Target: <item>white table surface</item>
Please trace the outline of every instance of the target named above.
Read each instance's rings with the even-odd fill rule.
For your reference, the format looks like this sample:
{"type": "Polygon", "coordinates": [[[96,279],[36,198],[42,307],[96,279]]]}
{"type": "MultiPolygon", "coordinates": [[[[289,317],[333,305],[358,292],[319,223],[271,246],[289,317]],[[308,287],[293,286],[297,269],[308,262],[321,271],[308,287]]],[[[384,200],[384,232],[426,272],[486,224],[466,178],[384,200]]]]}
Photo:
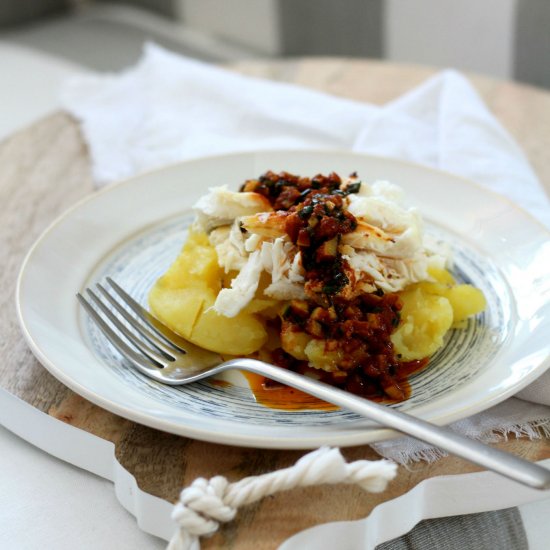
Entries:
{"type": "Polygon", "coordinates": [[[0,546],[5,549],[22,550],[51,549],[62,550],[114,549],[153,550],[167,547],[165,541],[144,533],[137,527],[135,518],[124,509],[117,500],[111,482],[59,460],[36,448],[0,426],[0,485],[1,489],[0,506],[0,546]]]}

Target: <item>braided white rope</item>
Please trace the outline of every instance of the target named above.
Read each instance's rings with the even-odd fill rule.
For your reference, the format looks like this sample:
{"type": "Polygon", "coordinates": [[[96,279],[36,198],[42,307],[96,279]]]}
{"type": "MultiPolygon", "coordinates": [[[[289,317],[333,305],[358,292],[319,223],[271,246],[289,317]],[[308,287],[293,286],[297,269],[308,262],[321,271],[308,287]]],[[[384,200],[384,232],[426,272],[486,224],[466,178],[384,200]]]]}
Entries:
{"type": "Polygon", "coordinates": [[[337,448],[321,447],[298,460],[293,466],[263,475],[248,477],[231,484],[222,476],[217,476],[210,479],[198,478],[188,487],[182,490],[179,501],[174,507],[172,518],[179,526],[168,546],[168,550],[200,550],[199,537],[212,535],[218,528],[220,523],[231,521],[235,516],[239,507],[259,500],[266,496],[300,486],[343,483],[356,484],[369,492],[381,492],[396,475],[396,464],[386,460],[373,461],[361,460],[348,464],[337,448]]]}

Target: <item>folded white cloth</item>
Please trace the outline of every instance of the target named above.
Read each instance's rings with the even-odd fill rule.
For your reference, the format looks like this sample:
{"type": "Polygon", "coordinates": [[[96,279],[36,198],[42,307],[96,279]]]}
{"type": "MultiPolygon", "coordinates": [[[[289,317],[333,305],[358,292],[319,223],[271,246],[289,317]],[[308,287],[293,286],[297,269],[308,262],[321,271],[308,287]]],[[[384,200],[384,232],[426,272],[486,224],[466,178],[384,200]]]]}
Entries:
{"type": "MultiPolygon", "coordinates": [[[[63,96],[64,107],[80,120],[92,157],[94,176],[101,185],[162,165],[208,154],[275,148],[332,148],[353,150],[409,160],[462,175],[510,198],[550,228],[550,203],[519,147],[490,113],[468,81],[456,71],[443,71],[402,97],[382,107],[341,99],[295,86],[251,78],[182,57],[150,44],[137,65],[121,74],[76,77],[65,86],[63,96]]],[[[483,413],[454,424],[453,428],[472,437],[488,440],[497,434],[520,433],[533,437],[550,426],[550,408],[532,403],[550,404],[550,372],[518,395],[534,402],[528,403],[513,398],[483,413]]],[[[412,459],[437,457],[436,451],[409,437],[375,445],[384,456],[403,462],[412,459]]]]}

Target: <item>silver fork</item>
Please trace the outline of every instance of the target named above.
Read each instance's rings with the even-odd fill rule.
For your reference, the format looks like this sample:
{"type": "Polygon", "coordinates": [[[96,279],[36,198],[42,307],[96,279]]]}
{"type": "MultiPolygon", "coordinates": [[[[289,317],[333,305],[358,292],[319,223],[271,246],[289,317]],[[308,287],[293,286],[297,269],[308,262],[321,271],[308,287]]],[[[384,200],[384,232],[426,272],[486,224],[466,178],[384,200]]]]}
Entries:
{"type": "Polygon", "coordinates": [[[370,401],[311,378],[255,359],[243,358],[223,362],[219,355],[195,346],[174,333],[161,323],[111,279],[107,278],[111,291],[101,284],[96,285],[101,296],[87,288],[89,298],[96,308],[79,293],[77,297],[84,308],[114,347],[142,373],[161,383],[172,385],[184,385],[213,376],[229,369],[240,369],[259,374],[366,417],[384,426],[441,448],[453,454],[532,488],[550,489],[550,470],[510,454],[457,434],[445,427],[441,427],[386,406],[370,401]]]}

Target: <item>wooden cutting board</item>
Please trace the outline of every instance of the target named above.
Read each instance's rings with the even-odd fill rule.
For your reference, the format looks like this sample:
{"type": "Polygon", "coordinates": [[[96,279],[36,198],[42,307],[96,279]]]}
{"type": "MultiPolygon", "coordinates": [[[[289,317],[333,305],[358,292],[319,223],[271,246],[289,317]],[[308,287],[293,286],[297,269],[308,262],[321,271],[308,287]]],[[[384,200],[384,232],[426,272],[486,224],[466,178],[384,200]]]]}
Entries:
{"type": "MultiPolygon", "coordinates": [[[[180,490],[196,478],[223,475],[233,481],[291,465],[304,453],[300,451],[279,451],[221,446],[176,436],[145,427],[110,413],[81,398],[52,377],[34,358],[24,342],[17,323],[14,302],[15,281],[24,256],[33,242],[51,221],[80,198],[94,191],[89,156],[77,123],[66,114],[58,112],[0,143],[0,257],[3,268],[0,273],[0,358],[0,387],[51,417],[114,443],[118,462],[134,476],[143,491],[171,502],[176,500],[180,490]]],[[[410,469],[400,468],[398,477],[383,494],[373,495],[348,486],[306,488],[276,495],[241,510],[237,520],[227,525],[214,537],[203,542],[203,548],[273,549],[293,534],[310,526],[329,521],[364,518],[378,503],[400,496],[428,477],[471,472],[479,470],[462,460],[448,456],[431,465],[419,464],[410,469]]],[[[399,66],[369,61],[330,59],[276,62],[245,62],[232,68],[248,74],[305,85],[341,96],[380,104],[392,99],[418,84],[435,71],[427,68],[399,66]]],[[[515,84],[474,77],[473,82],[491,109],[521,144],[542,181],[550,190],[550,133],[550,94],[515,84]]],[[[511,439],[496,446],[534,461],[550,457],[550,441],[544,438],[535,441],[511,439]]],[[[362,446],[343,450],[349,460],[379,458],[369,446],[362,446]]]]}

